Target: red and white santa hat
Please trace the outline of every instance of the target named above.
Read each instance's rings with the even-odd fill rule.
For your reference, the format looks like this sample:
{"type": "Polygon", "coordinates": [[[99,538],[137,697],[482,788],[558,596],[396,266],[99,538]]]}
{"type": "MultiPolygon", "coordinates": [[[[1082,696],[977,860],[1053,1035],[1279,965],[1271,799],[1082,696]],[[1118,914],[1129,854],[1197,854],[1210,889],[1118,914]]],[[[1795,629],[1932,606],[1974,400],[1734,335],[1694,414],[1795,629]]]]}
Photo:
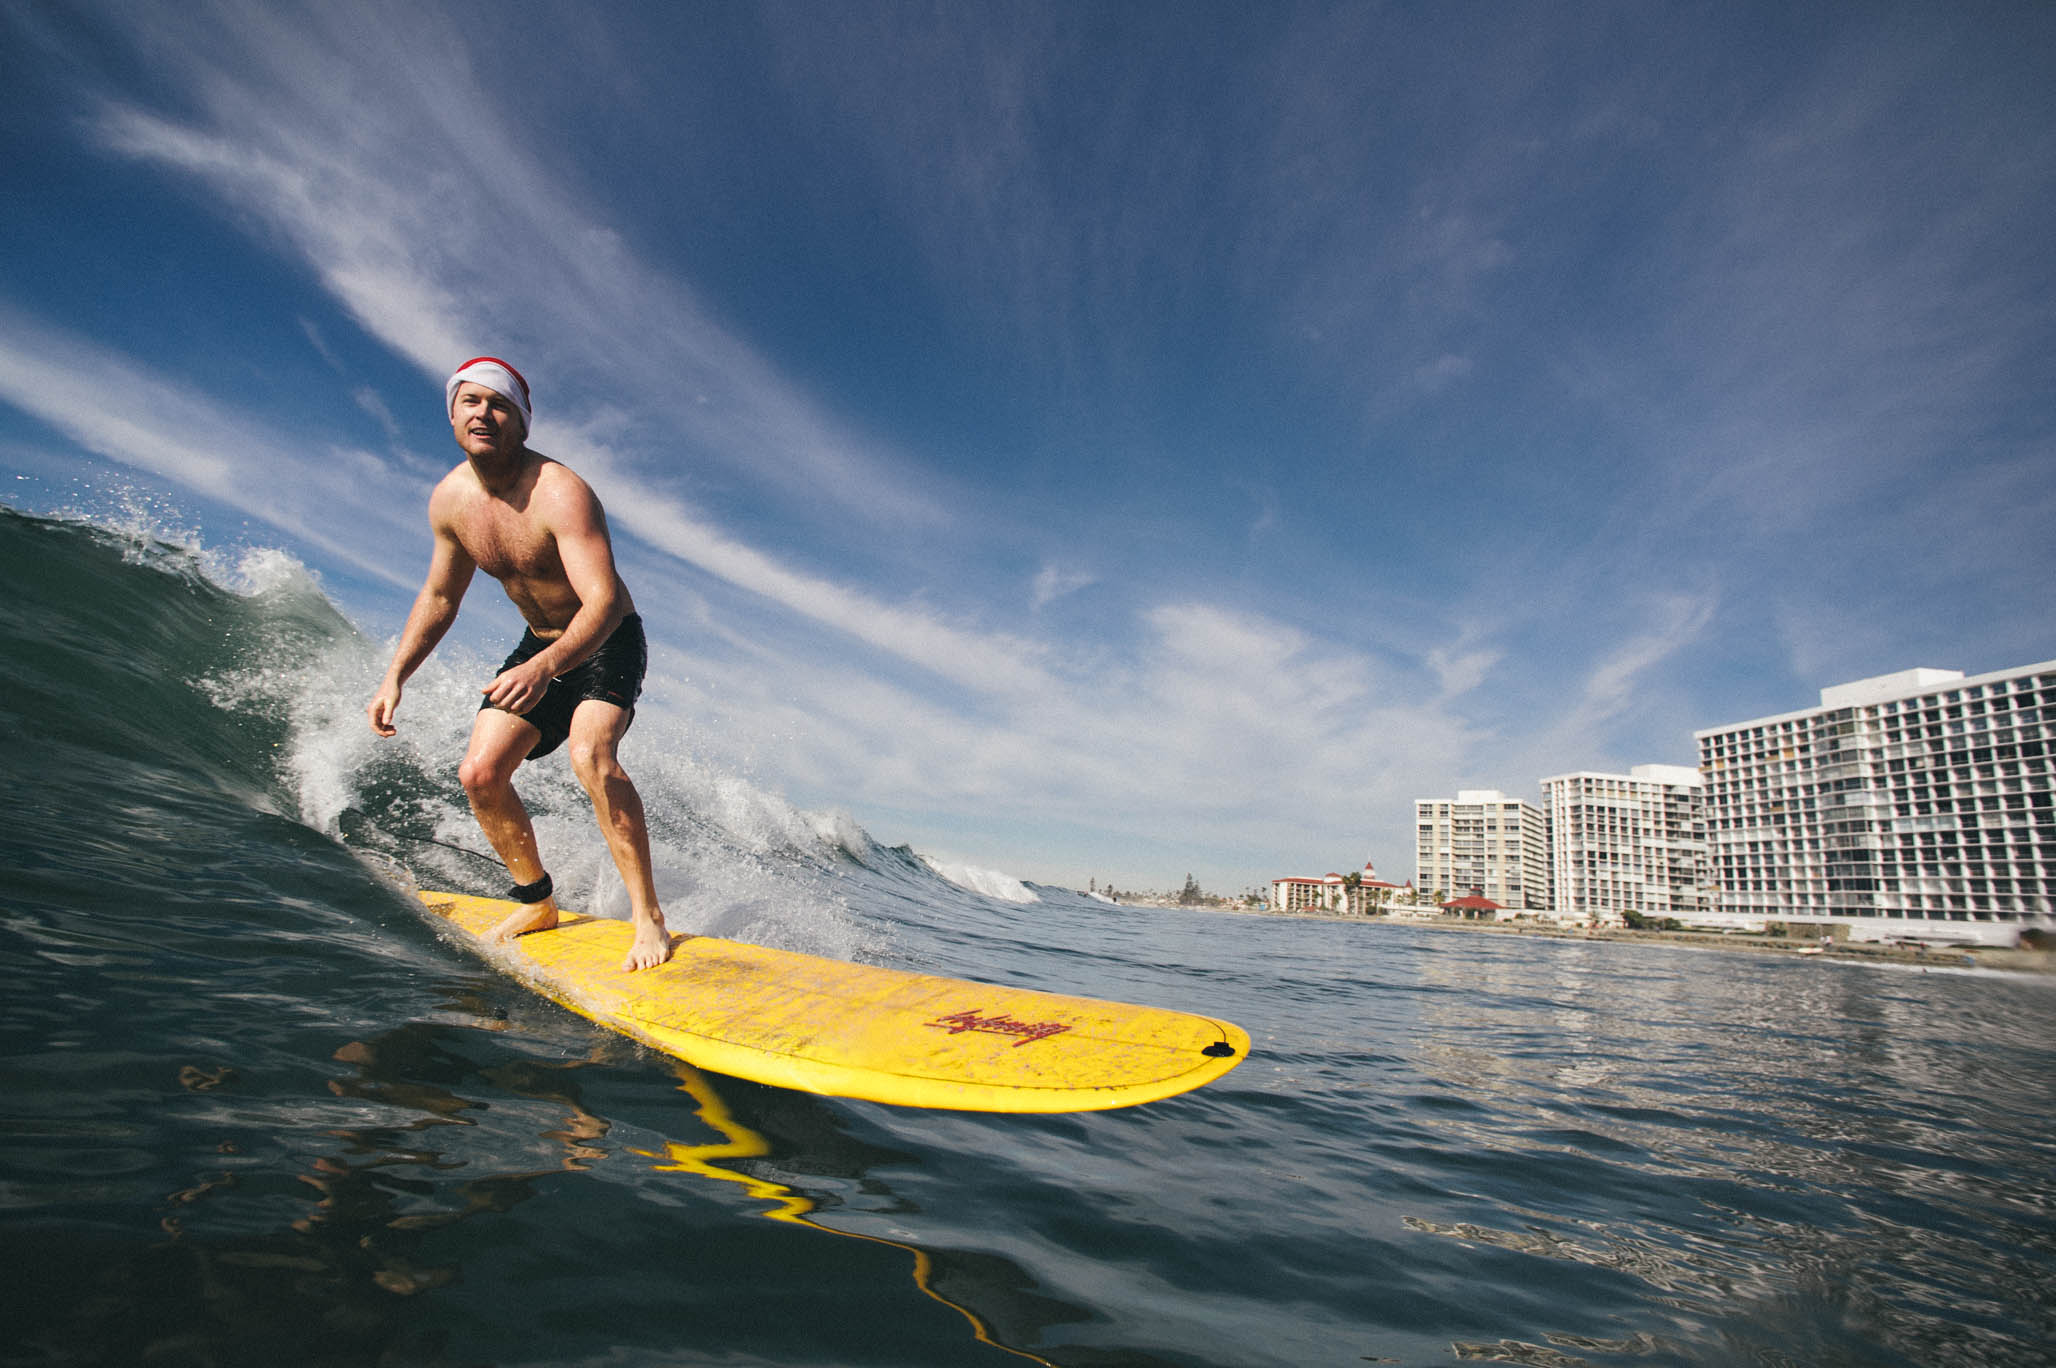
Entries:
{"type": "Polygon", "coordinates": [[[446,407],[453,417],[455,399],[459,386],[468,381],[496,391],[511,402],[521,413],[525,434],[532,426],[532,408],[528,384],[518,371],[508,363],[496,357],[482,356],[466,361],[450,376],[446,386],[446,407]]]}

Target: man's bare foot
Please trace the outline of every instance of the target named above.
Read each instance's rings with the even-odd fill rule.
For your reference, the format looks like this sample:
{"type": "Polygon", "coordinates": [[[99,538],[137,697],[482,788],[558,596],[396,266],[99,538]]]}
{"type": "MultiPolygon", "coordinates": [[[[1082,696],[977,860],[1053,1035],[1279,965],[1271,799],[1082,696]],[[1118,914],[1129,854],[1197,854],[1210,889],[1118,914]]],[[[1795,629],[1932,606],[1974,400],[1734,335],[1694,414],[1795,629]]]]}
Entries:
{"type": "Polygon", "coordinates": [[[635,936],[628,954],[621,965],[624,970],[631,971],[654,967],[663,963],[671,956],[671,942],[666,925],[660,916],[652,921],[634,920],[635,936]]]}
{"type": "Polygon", "coordinates": [[[547,900],[524,906],[506,918],[489,933],[488,940],[498,943],[504,943],[524,934],[552,929],[558,924],[559,914],[553,900],[547,900]]]}

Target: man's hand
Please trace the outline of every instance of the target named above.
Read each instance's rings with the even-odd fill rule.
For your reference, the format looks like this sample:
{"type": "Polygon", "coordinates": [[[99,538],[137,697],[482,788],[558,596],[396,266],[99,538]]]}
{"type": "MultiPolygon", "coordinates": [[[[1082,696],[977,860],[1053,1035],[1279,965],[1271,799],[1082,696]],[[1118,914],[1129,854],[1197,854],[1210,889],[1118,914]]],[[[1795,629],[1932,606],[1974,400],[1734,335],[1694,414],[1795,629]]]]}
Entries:
{"type": "Polygon", "coordinates": [[[492,706],[516,715],[523,715],[539,703],[553,679],[535,658],[504,671],[481,690],[492,706]]]}
{"type": "Polygon", "coordinates": [[[393,719],[399,705],[401,694],[401,686],[387,682],[367,705],[367,714],[372,730],[381,737],[390,737],[397,734],[393,719]]]}

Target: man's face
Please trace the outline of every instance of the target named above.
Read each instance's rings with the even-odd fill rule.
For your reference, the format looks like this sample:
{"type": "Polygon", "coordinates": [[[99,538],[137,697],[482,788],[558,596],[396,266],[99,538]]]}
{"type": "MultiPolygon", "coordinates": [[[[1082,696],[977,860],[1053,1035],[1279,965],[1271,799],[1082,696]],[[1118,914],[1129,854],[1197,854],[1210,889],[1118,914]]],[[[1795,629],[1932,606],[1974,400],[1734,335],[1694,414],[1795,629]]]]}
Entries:
{"type": "Polygon", "coordinates": [[[513,455],[521,450],[525,436],[525,427],[519,410],[500,393],[476,382],[466,381],[460,384],[453,399],[451,421],[457,444],[469,456],[513,455]]]}

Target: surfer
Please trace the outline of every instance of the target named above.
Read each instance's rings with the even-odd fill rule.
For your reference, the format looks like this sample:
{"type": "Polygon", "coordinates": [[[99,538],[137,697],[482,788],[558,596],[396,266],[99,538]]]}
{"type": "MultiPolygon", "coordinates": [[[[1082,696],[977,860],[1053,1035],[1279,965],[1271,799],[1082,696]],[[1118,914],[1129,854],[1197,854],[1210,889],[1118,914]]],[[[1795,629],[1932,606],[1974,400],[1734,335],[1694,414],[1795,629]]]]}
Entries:
{"type": "Polygon", "coordinates": [[[428,574],[405,624],[391,664],[366,711],[375,733],[390,738],[405,683],[446,635],[476,569],[498,579],[529,627],[484,693],[459,774],[480,827],[518,885],[509,896],[525,905],[491,932],[501,940],[556,926],[559,915],[529,815],[512,782],[519,765],[569,743],[569,760],[590,801],[630,897],[634,936],[623,969],[647,969],[668,959],[671,944],[654,885],[644,807],[618,756],[646,671],[647,649],[640,618],[614,563],[604,510],[589,486],[566,466],[527,448],[532,407],[525,379],[503,360],[480,356],[459,366],[446,383],[448,417],[465,460],[440,481],[428,501],[434,548],[428,574]]]}

